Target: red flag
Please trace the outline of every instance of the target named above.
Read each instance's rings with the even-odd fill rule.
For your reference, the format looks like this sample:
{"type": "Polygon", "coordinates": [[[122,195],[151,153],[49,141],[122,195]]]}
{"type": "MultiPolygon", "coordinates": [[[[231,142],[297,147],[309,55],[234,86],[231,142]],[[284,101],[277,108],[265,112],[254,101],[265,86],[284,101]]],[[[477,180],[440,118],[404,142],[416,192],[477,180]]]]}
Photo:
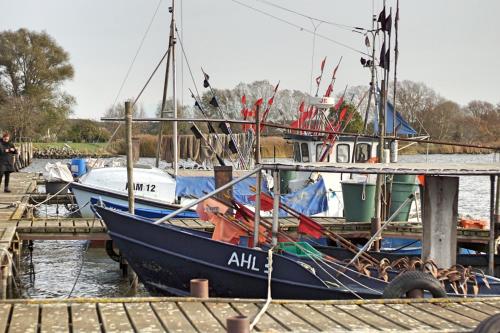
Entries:
{"type": "Polygon", "coordinates": [[[333,90],[333,84],[329,84],[329,85],[325,94],[325,97],[329,97],[331,94],[333,90]]]}
{"type": "Polygon", "coordinates": [[[323,228],[320,224],[311,219],[304,215],[300,214],[299,217],[299,223],[297,231],[300,233],[307,234],[317,239],[321,237],[323,228]]]}
{"type": "MultiPolygon", "coordinates": [[[[264,211],[269,211],[273,209],[273,204],[274,206],[273,199],[273,198],[263,193],[261,195],[261,210],[264,211]]],[[[249,197],[250,201],[256,201],[256,194],[253,195],[249,197]]]]}
{"type": "Polygon", "coordinates": [[[271,106],[273,104],[274,100],[274,96],[270,98],[268,102],[268,105],[271,106]]]}
{"type": "Polygon", "coordinates": [[[299,128],[299,120],[294,120],[296,121],[292,121],[290,124],[290,127],[297,128],[299,128]]]}
{"type": "Polygon", "coordinates": [[[261,97],[260,99],[259,99],[255,102],[255,106],[260,106],[262,104],[263,100],[261,97]]]}
{"type": "Polygon", "coordinates": [[[345,116],[345,115],[347,111],[348,107],[347,106],[343,108],[340,114],[339,118],[339,122],[341,122],[345,116]]]}
{"type": "Polygon", "coordinates": [[[326,56],[321,63],[321,72],[323,72],[326,61],[326,56]]]}
{"type": "Polygon", "coordinates": [[[334,69],[332,76],[332,78],[335,78],[336,77],[336,73],[338,69],[340,63],[340,61],[338,65],[337,63],[337,65],[334,69]]]}
{"type": "Polygon", "coordinates": [[[304,105],[305,107],[304,102],[305,101],[302,101],[299,107],[299,112],[303,113],[304,111],[304,105]]]}
{"type": "Polygon", "coordinates": [[[334,107],[334,110],[338,110],[342,104],[344,99],[343,95],[338,101],[334,107]]]}
{"type": "Polygon", "coordinates": [[[246,97],[244,94],[241,99],[241,103],[244,105],[246,105],[246,97]]]}

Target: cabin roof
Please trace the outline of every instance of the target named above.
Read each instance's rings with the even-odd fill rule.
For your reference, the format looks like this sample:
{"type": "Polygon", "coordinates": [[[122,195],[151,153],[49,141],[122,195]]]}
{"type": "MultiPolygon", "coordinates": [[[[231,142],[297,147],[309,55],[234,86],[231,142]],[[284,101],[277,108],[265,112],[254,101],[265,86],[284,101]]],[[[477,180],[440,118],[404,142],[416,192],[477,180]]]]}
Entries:
{"type": "Polygon", "coordinates": [[[313,171],[343,173],[374,174],[406,174],[429,175],[447,175],[451,176],[456,175],[474,175],[478,176],[495,175],[500,175],[500,163],[466,163],[391,163],[335,163],[320,162],[316,163],[274,163],[262,164],[262,169],[267,170],[283,170],[304,171],[315,172],[313,171]]]}

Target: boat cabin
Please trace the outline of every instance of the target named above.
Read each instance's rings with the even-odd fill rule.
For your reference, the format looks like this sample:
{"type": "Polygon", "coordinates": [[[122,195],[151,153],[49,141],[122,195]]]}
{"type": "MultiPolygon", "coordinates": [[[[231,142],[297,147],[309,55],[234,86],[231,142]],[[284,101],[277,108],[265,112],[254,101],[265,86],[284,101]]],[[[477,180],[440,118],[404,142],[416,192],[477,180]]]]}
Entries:
{"type": "MultiPolygon", "coordinates": [[[[371,139],[359,138],[354,149],[355,137],[351,136],[342,136],[337,139],[322,162],[343,163],[363,163],[373,161],[377,155],[378,142],[371,139]]],[[[311,163],[320,162],[321,157],[328,147],[324,142],[324,136],[296,134],[286,134],[284,138],[293,144],[293,158],[294,162],[305,163],[311,163]]]]}

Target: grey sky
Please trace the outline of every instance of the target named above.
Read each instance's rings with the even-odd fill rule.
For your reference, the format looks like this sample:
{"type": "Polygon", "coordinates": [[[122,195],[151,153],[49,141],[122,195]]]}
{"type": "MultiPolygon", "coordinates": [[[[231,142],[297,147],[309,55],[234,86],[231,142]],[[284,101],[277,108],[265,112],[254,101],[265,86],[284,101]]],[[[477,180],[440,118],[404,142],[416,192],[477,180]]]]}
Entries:
{"type": "MultiPolygon", "coordinates": [[[[114,101],[121,83],[159,0],[107,0],[0,0],[0,30],[26,28],[34,30],[46,30],[69,53],[76,72],[74,80],[66,84],[65,88],[78,99],[74,117],[99,118],[114,101]]],[[[462,104],[477,99],[500,103],[500,66],[498,61],[500,53],[500,0],[461,0],[419,1],[401,0],[399,80],[407,79],[424,82],[444,97],[462,104]]],[[[312,35],[227,0],[183,0],[181,21],[181,0],[177,0],[178,28],[182,28],[183,38],[189,60],[198,85],[201,81],[200,65],[210,74],[212,86],[232,89],[237,83],[265,79],[273,83],[281,80],[281,88],[309,91],[312,49],[312,35]]],[[[168,8],[171,0],[163,0],[140,54],[119,98],[120,102],[137,94],[167,47],[169,19],[168,8]]],[[[315,17],[348,25],[369,27],[372,10],[372,0],[268,0],[274,3],[315,17]]],[[[340,56],[344,57],[338,76],[336,92],[348,84],[352,86],[368,83],[370,73],[359,65],[360,54],[320,38],[316,38],[314,76],[318,75],[320,62],[324,55],[328,57],[326,69],[328,76],[340,56]]],[[[366,52],[361,35],[323,24],[318,29],[318,33],[366,52]]],[[[163,67],[140,101],[148,113],[152,113],[162,95],[163,67]]],[[[255,0],[239,0],[245,3],[309,29],[313,26],[308,19],[274,8],[255,0]]],[[[186,92],[192,85],[186,65],[182,81],[179,61],[179,88],[184,87],[184,104],[192,103],[186,92]]],[[[378,14],[383,0],[375,0],[375,9],[378,14]]],[[[386,5],[395,7],[395,0],[388,0],[386,5]]]]}

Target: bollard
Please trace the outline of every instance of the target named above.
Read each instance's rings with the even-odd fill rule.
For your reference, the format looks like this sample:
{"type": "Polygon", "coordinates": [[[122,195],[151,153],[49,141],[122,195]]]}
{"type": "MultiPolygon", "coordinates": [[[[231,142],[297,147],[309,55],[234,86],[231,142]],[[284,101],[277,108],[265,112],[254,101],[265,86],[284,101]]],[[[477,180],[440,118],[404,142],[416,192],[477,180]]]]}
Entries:
{"type": "Polygon", "coordinates": [[[236,316],[228,318],[227,317],[226,323],[227,329],[227,333],[249,333],[250,331],[250,325],[248,317],[240,315],[241,316],[236,316]]]}
{"type": "Polygon", "coordinates": [[[209,284],[207,279],[191,279],[190,282],[190,293],[192,297],[201,298],[209,298],[209,294],[208,292],[209,288],[209,284]]]}

